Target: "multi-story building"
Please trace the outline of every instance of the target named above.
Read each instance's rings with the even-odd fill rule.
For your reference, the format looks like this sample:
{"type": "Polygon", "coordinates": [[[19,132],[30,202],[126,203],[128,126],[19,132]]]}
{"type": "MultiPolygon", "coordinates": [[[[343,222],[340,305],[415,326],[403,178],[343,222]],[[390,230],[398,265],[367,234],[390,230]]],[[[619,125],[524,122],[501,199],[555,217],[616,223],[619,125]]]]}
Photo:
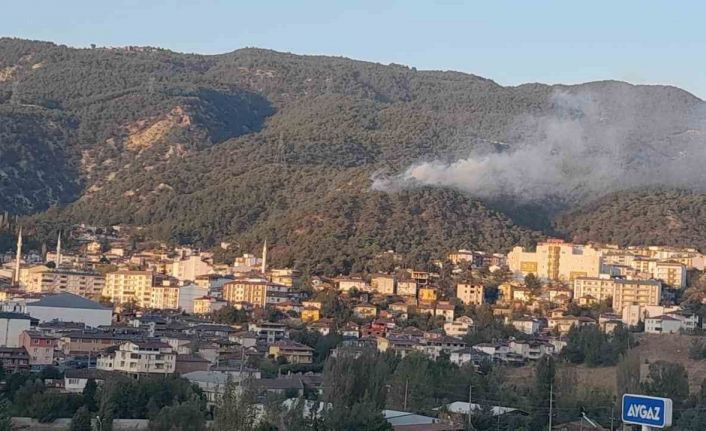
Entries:
{"type": "Polygon", "coordinates": [[[24,347],[0,347],[0,364],[5,371],[17,372],[22,370],[26,370],[30,368],[30,359],[29,355],[24,347]]]}
{"type": "Polygon", "coordinates": [[[652,274],[652,278],[663,281],[665,284],[674,288],[685,288],[687,281],[687,271],[685,265],[676,261],[662,261],[656,263],[652,274]]]}
{"type": "Polygon", "coordinates": [[[217,311],[227,305],[227,301],[209,296],[201,296],[203,297],[193,299],[193,313],[198,314],[209,314],[213,312],[217,311]]]}
{"type": "Polygon", "coordinates": [[[621,319],[624,323],[630,326],[635,326],[649,317],[653,317],[665,314],[671,314],[679,311],[681,309],[677,306],[664,306],[660,305],[654,306],[630,305],[624,305],[622,309],[621,319]]]}
{"type": "Polygon", "coordinates": [[[111,347],[116,346],[128,340],[129,336],[122,336],[113,334],[108,332],[96,331],[76,331],[62,335],[58,342],[58,349],[67,355],[77,355],[90,354],[92,355],[111,347]]]}
{"type": "Polygon", "coordinates": [[[363,279],[359,277],[354,277],[342,276],[334,279],[339,291],[344,292],[348,292],[354,289],[358,291],[366,292],[370,290],[370,285],[363,279]]]}
{"type": "Polygon", "coordinates": [[[474,263],[474,253],[469,250],[460,249],[459,251],[453,252],[448,255],[448,259],[452,264],[457,265],[463,262],[474,263]]]}
{"type": "Polygon", "coordinates": [[[246,278],[234,280],[223,285],[223,299],[230,303],[246,302],[256,307],[264,308],[267,303],[267,288],[270,283],[268,280],[255,278],[246,278]]]}
{"type": "Polygon", "coordinates": [[[37,331],[31,330],[27,331],[23,331],[20,337],[20,345],[25,348],[29,355],[29,362],[31,366],[41,366],[52,365],[54,361],[54,352],[58,344],[58,339],[55,337],[47,336],[37,331]]]}
{"type": "Polygon", "coordinates": [[[437,291],[435,288],[431,287],[423,287],[418,290],[418,297],[419,301],[431,302],[436,300],[437,298],[437,291]]]}
{"type": "Polygon", "coordinates": [[[105,284],[105,277],[97,273],[64,269],[58,270],[50,269],[44,266],[36,266],[21,270],[21,284],[26,291],[33,293],[57,293],[66,292],[94,299],[100,298],[105,284]]]}
{"type": "Polygon", "coordinates": [[[108,298],[115,304],[122,304],[131,302],[135,302],[137,306],[144,308],[150,308],[152,300],[152,287],[154,283],[154,273],[151,271],[138,271],[123,270],[107,274],[103,295],[108,298]]]}
{"type": "Polygon", "coordinates": [[[593,299],[593,302],[600,302],[612,297],[612,307],[618,313],[622,313],[624,307],[628,305],[655,306],[659,304],[661,297],[661,283],[655,280],[626,279],[612,278],[605,276],[599,277],[581,277],[574,280],[574,297],[580,301],[589,297],[593,299]]]}
{"type": "Polygon", "coordinates": [[[268,353],[273,359],[277,359],[280,357],[284,357],[288,363],[297,364],[311,364],[313,361],[313,349],[306,345],[288,340],[282,340],[276,342],[269,346],[268,353]]]}
{"type": "Polygon", "coordinates": [[[615,289],[613,299],[613,309],[617,312],[622,313],[623,307],[627,305],[658,306],[661,298],[661,283],[654,280],[621,280],[615,280],[615,289]]]}
{"type": "Polygon", "coordinates": [[[312,322],[320,320],[321,314],[320,309],[315,307],[304,307],[301,312],[301,320],[304,322],[312,322]]]}
{"type": "Polygon", "coordinates": [[[0,312],[0,346],[16,348],[21,346],[20,341],[20,335],[25,331],[30,330],[31,323],[31,319],[30,315],[13,312],[0,312]]]}
{"type": "Polygon", "coordinates": [[[602,252],[589,245],[583,245],[568,243],[561,240],[549,240],[538,244],[535,252],[529,252],[520,247],[516,247],[507,255],[507,263],[510,269],[516,277],[523,277],[529,274],[534,274],[543,279],[562,281],[570,281],[578,277],[596,277],[602,270],[602,252]]]}
{"type": "Polygon", "coordinates": [[[203,259],[200,255],[192,255],[175,261],[171,265],[170,275],[181,281],[194,281],[198,276],[210,274],[214,270],[211,264],[203,259]]]}
{"type": "Polygon", "coordinates": [[[466,305],[479,305],[483,304],[484,300],[484,287],[482,284],[462,283],[458,283],[456,287],[456,295],[458,299],[462,301],[466,305]]]}
{"type": "Polygon", "coordinates": [[[179,293],[180,289],[178,286],[162,285],[160,286],[152,286],[151,291],[151,299],[150,308],[162,310],[175,310],[179,308],[179,293]]]}
{"type": "Polygon", "coordinates": [[[401,296],[415,297],[417,296],[418,284],[416,280],[410,279],[405,280],[399,280],[397,283],[397,294],[401,296]]]}
{"type": "Polygon", "coordinates": [[[454,322],[454,317],[455,307],[447,301],[440,301],[436,303],[434,311],[434,316],[442,316],[446,322],[454,322]]]}
{"type": "Polygon", "coordinates": [[[145,341],[130,341],[120,344],[117,349],[111,349],[107,352],[100,355],[97,360],[97,369],[109,371],[118,371],[131,374],[169,374],[174,373],[177,355],[169,344],[156,340],[147,340],[145,341]]]}
{"type": "Polygon", "coordinates": [[[467,316],[462,316],[457,318],[452,322],[446,322],[443,327],[445,333],[449,336],[461,338],[468,334],[468,332],[473,325],[474,324],[473,319],[467,316]]]}
{"type": "Polygon", "coordinates": [[[395,278],[393,275],[383,274],[376,274],[371,277],[371,289],[375,292],[385,295],[391,295],[395,294],[395,278]]]}
{"type": "Polygon", "coordinates": [[[613,298],[615,294],[615,279],[612,278],[606,275],[602,275],[599,277],[578,277],[573,280],[573,285],[574,291],[573,295],[576,300],[590,296],[597,302],[605,301],[609,298],[613,298]]]}
{"type": "Polygon", "coordinates": [[[532,335],[538,333],[541,327],[541,324],[539,320],[531,317],[519,317],[511,320],[511,325],[516,329],[526,334],[532,335]]]}
{"type": "Polygon", "coordinates": [[[670,334],[677,333],[681,331],[694,331],[698,326],[698,316],[694,315],[684,315],[676,313],[673,313],[650,317],[645,318],[645,332],[652,334],[662,334],[666,333],[670,334]]]}
{"type": "Polygon", "coordinates": [[[282,285],[289,287],[293,287],[300,277],[300,272],[297,270],[289,268],[284,268],[280,269],[270,269],[267,274],[268,278],[272,283],[282,285]]]}

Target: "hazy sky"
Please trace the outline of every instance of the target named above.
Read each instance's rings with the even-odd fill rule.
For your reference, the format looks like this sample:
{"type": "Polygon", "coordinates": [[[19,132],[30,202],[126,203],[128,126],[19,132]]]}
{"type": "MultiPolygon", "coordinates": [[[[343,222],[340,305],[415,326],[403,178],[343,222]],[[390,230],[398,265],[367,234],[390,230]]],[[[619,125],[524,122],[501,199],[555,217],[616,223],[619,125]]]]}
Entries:
{"type": "Polygon", "coordinates": [[[215,1],[140,0],[126,1],[80,0],[60,1],[4,0],[0,6],[0,35],[52,41],[74,46],[152,45],[183,52],[220,53],[247,46],[253,46],[304,54],[328,54],[386,63],[400,63],[423,69],[452,69],[485,76],[507,86],[526,82],[571,83],[604,79],[618,79],[638,83],[660,83],[680,86],[701,97],[706,98],[706,26],[706,1],[602,1],[487,0],[483,1],[337,1],[333,0],[303,1],[215,1]]]}

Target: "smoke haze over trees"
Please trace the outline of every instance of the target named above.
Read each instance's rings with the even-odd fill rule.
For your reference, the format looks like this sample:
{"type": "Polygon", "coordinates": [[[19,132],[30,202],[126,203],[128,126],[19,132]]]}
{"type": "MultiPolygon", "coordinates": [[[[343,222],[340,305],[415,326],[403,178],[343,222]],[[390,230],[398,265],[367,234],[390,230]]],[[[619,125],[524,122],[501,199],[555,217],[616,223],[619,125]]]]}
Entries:
{"type": "Polygon", "coordinates": [[[706,162],[706,111],[702,103],[695,103],[687,113],[673,110],[677,95],[663,88],[653,91],[666,97],[656,99],[645,91],[629,91],[620,84],[606,84],[611,92],[600,92],[586,86],[571,90],[557,90],[549,96],[550,109],[541,115],[524,115],[517,117],[508,135],[518,141],[500,146],[496,151],[472,151],[469,156],[449,163],[439,160],[416,163],[394,178],[376,178],[374,187],[381,190],[392,190],[420,185],[450,186],[483,198],[510,198],[522,201],[533,201],[556,197],[569,202],[583,201],[613,192],[644,187],[664,187],[703,191],[706,187],[706,174],[702,168],[706,162]]]}

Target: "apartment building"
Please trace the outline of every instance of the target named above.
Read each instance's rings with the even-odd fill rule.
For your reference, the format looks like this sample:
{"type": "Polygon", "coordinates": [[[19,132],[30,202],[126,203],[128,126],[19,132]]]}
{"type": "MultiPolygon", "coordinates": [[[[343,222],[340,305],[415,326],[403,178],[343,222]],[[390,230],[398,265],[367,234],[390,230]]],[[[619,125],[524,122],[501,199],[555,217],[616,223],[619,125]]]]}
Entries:
{"type": "Polygon", "coordinates": [[[181,281],[194,281],[198,276],[207,275],[213,272],[213,268],[211,264],[205,260],[201,255],[191,255],[175,261],[172,264],[170,270],[170,275],[181,281]]]}
{"type": "Polygon", "coordinates": [[[333,280],[336,284],[339,291],[344,292],[348,292],[354,289],[358,291],[362,291],[365,292],[370,291],[370,285],[363,279],[359,277],[340,276],[333,280]]]}
{"type": "Polygon", "coordinates": [[[685,288],[687,284],[687,269],[682,263],[675,261],[662,261],[656,263],[654,267],[654,272],[652,272],[652,278],[663,281],[667,285],[678,289],[685,288]]]}
{"type": "Polygon", "coordinates": [[[395,294],[395,278],[393,275],[381,274],[376,274],[371,277],[371,289],[375,292],[385,295],[391,295],[395,294]]]}
{"type": "Polygon", "coordinates": [[[598,277],[578,277],[573,280],[573,295],[576,300],[580,300],[582,298],[592,297],[597,302],[601,302],[614,297],[615,293],[615,279],[612,278],[606,275],[602,275],[598,277]]]}
{"type": "Polygon", "coordinates": [[[193,312],[196,314],[209,314],[213,312],[217,311],[227,305],[227,301],[209,296],[204,296],[199,298],[195,298],[193,301],[193,312]]]}
{"type": "Polygon", "coordinates": [[[134,301],[137,306],[144,308],[150,308],[152,300],[152,288],[155,276],[154,272],[150,271],[138,271],[123,270],[106,274],[105,286],[103,290],[103,296],[107,297],[115,304],[122,304],[134,301]]]}
{"type": "Polygon", "coordinates": [[[21,285],[27,292],[36,293],[57,293],[66,292],[94,299],[100,298],[105,285],[105,277],[97,273],[82,271],[76,271],[64,269],[58,270],[50,269],[43,265],[34,267],[23,269],[24,273],[21,276],[21,285]]]}
{"type": "Polygon", "coordinates": [[[162,310],[175,310],[179,308],[180,288],[176,286],[163,285],[161,286],[152,286],[151,291],[151,299],[150,308],[162,310]]]}
{"type": "Polygon", "coordinates": [[[264,308],[267,303],[267,290],[270,283],[268,280],[256,278],[242,278],[223,284],[223,299],[230,303],[245,302],[249,303],[256,307],[264,308]]]}
{"type": "Polygon", "coordinates": [[[58,344],[58,339],[55,337],[47,336],[37,331],[32,330],[22,331],[20,338],[20,345],[25,348],[29,355],[29,364],[32,366],[41,366],[52,365],[54,361],[54,351],[58,344]]]}
{"type": "Polygon", "coordinates": [[[661,283],[654,280],[621,280],[615,280],[615,292],[613,298],[613,309],[617,312],[621,312],[626,305],[658,306],[661,298],[661,283]]]}
{"type": "Polygon", "coordinates": [[[267,274],[268,278],[272,283],[282,285],[289,287],[293,287],[297,283],[301,276],[300,271],[294,269],[288,268],[284,268],[280,269],[273,269],[269,270],[267,274]]]}
{"type": "Polygon", "coordinates": [[[156,340],[148,340],[144,341],[129,341],[119,345],[118,349],[111,349],[107,352],[100,355],[97,360],[97,370],[118,371],[130,374],[169,374],[174,373],[176,362],[176,354],[169,344],[156,340]]]}
{"type": "Polygon", "coordinates": [[[311,347],[289,340],[281,340],[270,345],[268,349],[268,355],[275,360],[280,357],[284,357],[288,363],[297,364],[311,364],[313,361],[313,350],[311,347]]]}
{"type": "Polygon", "coordinates": [[[438,295],[437,289],[430,287],[421,287],[418,291],[418,297],[419,301],[432,302],[436,300],[438,295]]]}
{"type": "Polygon", "coordinates": [[[120,344],[126,341],[128,337],[115,335],[107,332],[95,331],[74,331],[61,336],[58,342],[58,347],[65,355],[88,354],[95,354],[106,349],[120,344]]]}
{"type": "Polygon", "coordinates": [[[456,287],[456,295],[458,299],[462,301],[466,305],[479,305],[483,304],[484,300],[484,295],[485,293],[483,284],[462,283],[458,283],[456,287]]]}
{"type": "Polygon", "coordinates": [[[401,296],[415,297],[417,296],[418,284],[416,280],[408,279],[406,280],[399,280],[397,284],[397,294],[401,296]]]}
{"type": "Polygon", "coordinates": [[[570,281],[579,277],[596,277],[602,270],[602,252],[589,245],[574,244],[555,239],[539,243],[535,252],[526,251],[521,247],[515,247],[507,256],[507,263],[510,269],[516,277],[523,277],[529,274],[534,274],[542,279],[560,281],[570,281]]]}

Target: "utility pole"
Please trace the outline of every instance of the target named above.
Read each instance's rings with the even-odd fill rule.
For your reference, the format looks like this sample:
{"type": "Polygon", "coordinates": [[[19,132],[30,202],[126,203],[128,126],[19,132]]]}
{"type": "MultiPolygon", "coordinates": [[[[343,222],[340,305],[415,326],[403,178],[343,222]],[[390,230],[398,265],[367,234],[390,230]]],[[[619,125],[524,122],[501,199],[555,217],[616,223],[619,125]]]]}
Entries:
{"type": "Polygon", "coordinates": [[[469,383],[469,387],[468,408],[468,426],[469,430],[472,430],[472,414],[471,416],[472,410],[472,383],[469,383]]]}
{"type": "Polygon", "coordinates": [[[550,384],[550,390],[549,407],[548,428],[549,431],[553,430],[552,429],[552,423],[553,403],[553,384],[550,384]]]}
{"type": "Polygon", "coordinates": [[[407,409],[408,389],[408,384],[409,380],[407,379],[405,382],[404,400],[403,405],[403,409],[406,413],[407,409]]]}

